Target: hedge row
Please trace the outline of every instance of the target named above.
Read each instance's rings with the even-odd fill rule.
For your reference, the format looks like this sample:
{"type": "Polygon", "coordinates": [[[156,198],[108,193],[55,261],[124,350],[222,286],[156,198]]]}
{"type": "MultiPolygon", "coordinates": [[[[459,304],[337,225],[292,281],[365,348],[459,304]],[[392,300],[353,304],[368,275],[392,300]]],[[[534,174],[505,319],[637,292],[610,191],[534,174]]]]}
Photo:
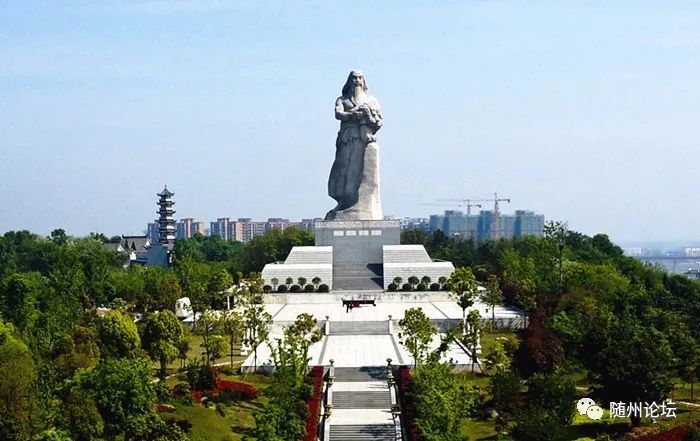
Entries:
{"type": "Polygon", "coordinates": [[[407,433],[408,441],[420,441],[418,430],[415,423],[416,416],[415,397],[413,392],[412,375],[410,369],[406,366],[401,366],[398,368],[397,383],[400,403],[402,411],[402,420],[404,424],[405,433],[407,433]]]}
{"type": "MultiPolygon", "coordinates": [[[[293,293],[304,292],[310,293],[315,292],[326,293],[330,291],[329,285],[325,284],[320,284],[317,290],[314,285],[310,284],[305,285],[303,288],[300,285],[296,284],[289,286],[283,284],[278,286],[276,292],[282,293],[291,292],[293,293]]],[[[272,286],[268,285],[263,285],[263,292],[269,293],[274,291],[272,286]]]]}
{"type": "MultiPolygon", "coordinates": [[[[447,285],[442,285],[438,283],[432,283],[428,286],[423,283],[418,283],[415,287],[409,283],[404,283],[401,287],[401,291],[436,291],[447,290],[447,285]]],[[[388,291],[394,292],[399,290],[399,286],[393,282],[387,286],[388,291]]]]}
{"type": "Polygon", "coordinates": [[[324,366],[313,366],[309,375],[312,381],[312,393],[308,402],[309,414],[305,425],[306,433],[302,441],[315,441],[318,439],[317,434],[318,430],[321,406],[323,395],[323,386],[324,366]]]}

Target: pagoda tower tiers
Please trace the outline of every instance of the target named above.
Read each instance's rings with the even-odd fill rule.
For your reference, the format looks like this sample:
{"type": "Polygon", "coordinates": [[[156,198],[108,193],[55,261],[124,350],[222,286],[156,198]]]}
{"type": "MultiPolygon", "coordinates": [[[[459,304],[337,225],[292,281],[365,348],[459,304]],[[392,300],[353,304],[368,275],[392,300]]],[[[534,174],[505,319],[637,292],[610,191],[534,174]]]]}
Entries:
{"type": "Polygon", "coordinates": [[[175,212],[173,209],[174,202],[172,200],[173,193],[168,190],[166,185],[162,192],[157,194],[159,198],[158,204],[159,208],[157,212],[159,216],[158,220],[159,230],[159,243],[165,245],[170,245],[174,244],[176,236],[176,221],[173,216],[175,212]]]}

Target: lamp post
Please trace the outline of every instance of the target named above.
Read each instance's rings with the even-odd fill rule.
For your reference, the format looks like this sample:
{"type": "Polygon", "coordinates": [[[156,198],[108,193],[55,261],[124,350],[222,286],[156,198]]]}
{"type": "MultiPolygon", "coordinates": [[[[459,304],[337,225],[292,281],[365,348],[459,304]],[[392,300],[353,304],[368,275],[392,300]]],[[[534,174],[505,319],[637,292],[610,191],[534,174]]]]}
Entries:
{"type": "Polygon", "coordinates": [[[387,383],[389,388],[391,388],[394,384],[394,378],[391,363],[392,363],[392,359],[390,358],[386,358],[387,364],[387,383]]]}

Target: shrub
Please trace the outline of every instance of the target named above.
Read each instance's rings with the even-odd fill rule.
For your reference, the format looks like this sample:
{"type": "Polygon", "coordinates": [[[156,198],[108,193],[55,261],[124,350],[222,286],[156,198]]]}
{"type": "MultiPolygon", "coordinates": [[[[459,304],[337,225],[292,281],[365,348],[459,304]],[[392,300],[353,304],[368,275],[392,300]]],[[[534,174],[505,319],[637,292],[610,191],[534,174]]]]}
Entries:
{"type": "Polygon", "coordinates": [[[417,286],[417,291],[426,291],[427,289],[427,288],[426,284],[422,283],[419,283],[417,286]]]}
{"type": "Polygon", "coordinates": [[[272,286],[268,285],[264,285],[263,288],[263,292],[266,293],[270,293],[272,290],[272,286]]]}
{"type": "Polygon", "coordinates": [[[389,284],[387,288],[388,290],[389,291],[394,292],[398,290],[398,286],[397,284],[392,282],[392,283],[389,284]]]}
{"type": "Polygon", "coordinates": [[[181,400],[184,406],[194,406],[195,402],[194,398],[192,395],[188,394],[184,396],[183,396],[181,400]]]}
{"type": "Polygon", "coordinates": [[[324,293],[328,293],[330,290],[329,286],[326,284],[321,284],[320,286],[319,284],[318,292],[324,293]]]}
{"type": "Polygon", "coordinates": [[[154,384],[154,391],[156,395],[158,401],[165,402],[172,398],[173,396],[171,388],[164,382],[161,381],[154,384]]]}
{"type": "Polygon", "coordinates": [[[285,285],[279,285],[278,290],[279,293],[284,293],[288,291],[288,287],[285,285]]]}
{"type": "Polygon", "coordinates": [[[433,291],[439,291],[441,287],[439,283],[431,283],[430,286],[430,290],[433,291]]]}
{"type": "Polygon", "coordinates": [[[191,390],[200,391],[213,389],[216,385],[216,371],[208,365],[195,362],[187,366],[186,377],[191,390]]]}
{"type": "Polygon", "coordinates": [[[420,281],[417,276],[412,276],[408,278],[408,283],[410,283],[412,285],[417,285],[420,281]]]}
{"type": "Polygon", "coordinates": [[[184,383],[179,383],[174,386],[172,390],[173,395],[177,397],[183,397],[189,394],[190,390],[188,383],[184,383]]]}
{"type": "Polygon", "coordinates": [[[309,284],[304,287],[304,292],[314,292],[314,286],[309,284]]]}
{"type": "Polygon", "coordinates": [[[411,284],[409,283],[405,283],[402,287],[402,291],[411,291],[413,288],[411,284]]]}
{"type": "Polygon", "coordinates": [[[301,286],[295,284],[290,287],[290,292],[296,293],[301,291],[301,286]]]}

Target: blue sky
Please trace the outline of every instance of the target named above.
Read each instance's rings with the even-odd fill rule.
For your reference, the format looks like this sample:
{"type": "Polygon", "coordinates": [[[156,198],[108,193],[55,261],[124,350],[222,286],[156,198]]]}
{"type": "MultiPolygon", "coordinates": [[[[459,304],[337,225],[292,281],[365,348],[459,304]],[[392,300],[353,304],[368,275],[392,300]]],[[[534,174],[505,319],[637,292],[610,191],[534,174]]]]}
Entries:
{"type": "Polygon", "coordinates": [[[606,232],[618,241],[699,239],[698,156],[700,149],[700,3],[664,1],[510,1],[294,2],[149,0],[129,2],[61,2],[3,1],[0,9],[0,231],[25,228],[44,234],[59,226],[76,235],[98,230],[110,234],[140,232],[155,215],[155,195],[166,183],[175,193],[177,216],[208,221],[220,216],[264,218],[275,216],[294,218],[321,216],[335,204],[326,194],[326,183],[333,157],[337,123],[333,118],[333,104],[350,69],[361,68],[384,109],[385,125],[379,133],[384,214],[424,216],[441,209],[421,204],[443,198],[483,197],[496,191],[514,201],[503,210],[531,209],[586,233],[606,232]]]}

